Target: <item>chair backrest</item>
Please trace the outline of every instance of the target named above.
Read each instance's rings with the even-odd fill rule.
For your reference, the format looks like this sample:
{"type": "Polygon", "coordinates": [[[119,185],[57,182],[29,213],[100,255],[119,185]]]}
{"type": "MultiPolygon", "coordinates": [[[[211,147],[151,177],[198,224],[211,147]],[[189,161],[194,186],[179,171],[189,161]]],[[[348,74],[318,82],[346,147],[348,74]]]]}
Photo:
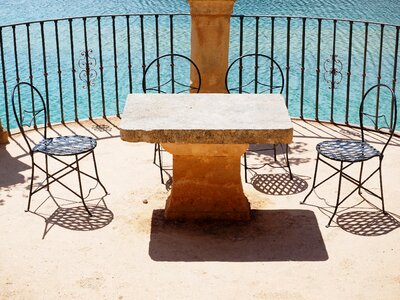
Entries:
{"type": "Polygon", "coordinates": [[[366,128],[370,128],[372,127],[376,130],[386,129],[388,134],[388,138],[381,151],[382,155],[393,135],[396,128],[397,118],[397,109],[396,96],[393,90],[387,84],[377,84],[368,89],[363,96],[360,107],[359,114],[362,141],[365,141],[365,136],[364,132],[366,128]]]}
{"type": "Polygon", "coordinates": [[[143,76],[142,87],[144,93],[183,93],[187,92],[194,93],[199,93],[201,86],[201,77],[200,72],[196,64],[189,58],[180,54],[165,54],[154,59],[146,68],[143,76]]]}
{"type": "Polygon", "coordinates": [[[38,89],[31,84],[27,82],[19,82],[14,88],[12,92],[12,106],[14,114],[17,124],[24,139],[27,144],[31,153],[32,148],[30,143],[25,133],[25,128],[34,127],[38,124],[44,124],[44,131],[43,135],[45,139],[47,136],[47,112],[45,102],[43,97],[38,89]],[[24,89],[23,93],[20,89],[24,87],[29,89],[24,89]]]}
{"type": "Polygon", "coordinates": [[[266,93],[282,93],[285,84],[283,72],[281,68],[277,62],[269,56],[262,54],[246,54],[235,59],[228,67],[225,78],[225,85],[228,93],[253,93],[257,94],[266,93]]]}

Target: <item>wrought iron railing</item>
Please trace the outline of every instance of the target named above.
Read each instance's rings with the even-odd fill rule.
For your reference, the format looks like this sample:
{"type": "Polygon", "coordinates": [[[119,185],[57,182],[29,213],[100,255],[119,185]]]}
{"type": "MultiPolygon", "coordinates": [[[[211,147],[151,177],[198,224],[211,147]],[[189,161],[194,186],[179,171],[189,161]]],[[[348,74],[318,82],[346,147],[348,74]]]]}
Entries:
{"type": "MultiPolygon", "coordinates": [[[[358,110],[363,94],[368,87],[378,83],[390,84],[395,91],[398,70],[399,26],[389,24],[350,20],[301,17],[275,16],[233,16],[231,25],[234,30],[231,34],[230,54],[237,57],[249,53],[260,53],[268,55],[277,61],[285,70],[286,85],[284,91],[289,109],[292,116],[301,118],[349,125],[358,123],[358,110]]],[[[383,110],[387,109],[379,105],[380,97],[379,92],[376,96],[377,107],[383,110]]],[[[377,108],[376,117],[381,112],[377,108]]]]}
{"type": "MultiPolygon", "coordinates": [[[[11,111],[10,94],[13,86],[20,81],[26,81],[35,85],[44,94],[46,103],[49,108],[48,123],[50,124],[97,117],[120,116],[127,93],[142,92],[142,77],[147,64],[160,55],[176,52],[190,57],[190,16],[186,14],[132,15],[93,16],[42,21],[4,26],[0,26],[0,75],[2,83],[0,87],[0,115],[3,125],[9,131],[17,126],[11,111]]],[[[27,91],[21,91],[20,97],[24,97],[34,105],[33,93],[26,94],[27,91]]]]}
{"type": "MultiPolygon", "coordinates": [[[[120,115],[127,93],[141,92],[141,82],[145,66],[157,56],[168,53],[177,53],[190,56],[190,14],[125,15],[95,16],[33,22],[0,27],[0,115],[3,124],[9,131],[16,126],[10,108],[9,98],[12,88],[19,80],[33,83],[43,92],[49,108],[49,124],[89,118],[120,115]]],[[[398,70],[399,34],[400,25],[351,20],[280,16],[242,16],[236,15],[231,18],[230,62],[242,54],[259,53],[273,57],[284,70],[286,83],[284,92],[291,117],[351,125],[358,123],[358,108],[365,90],[376,83],[388,83],[397,91],[396,83],[398,70]]],[[[375,99],[378,106],[374,116],[379,117],[380,111],[393,108],[380,107],[380,96],[378,92],[375,99]]],[[[26,101],[33,101],[29,93],[26,101]]]]}

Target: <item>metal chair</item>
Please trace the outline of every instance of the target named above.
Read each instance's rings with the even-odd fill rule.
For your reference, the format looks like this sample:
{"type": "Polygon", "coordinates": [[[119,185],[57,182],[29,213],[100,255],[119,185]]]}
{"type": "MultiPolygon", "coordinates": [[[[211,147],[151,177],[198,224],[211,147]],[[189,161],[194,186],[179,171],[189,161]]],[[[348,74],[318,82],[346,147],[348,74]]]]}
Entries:
{"type": "MultiPolygon", "coordinates": [[[[183,55],[171,53],[163,55],[156,58],[146,67],[143,77],[142,86],[144,93],[178,93],[199,93],[201,86],[201,79],[200,72],[196,64],[189,58],[183,55]]],[[[162,160],[161,155],[161,151],[164,151],[159,143],[154,145],[154,152],[153,163],[157,165],[156,160],[158,156],[158,164],[162,183],[164,184],[162,160]]]]}
{"type": "Polygon", "coordinates": [[[77,196],[81,201],[88,214],[92,216],[91,212],[85,202],[83,194],[82,175],[92,179],[99,183],[107,195],[107,190],[100,180],[98,174],[94,151],[97,144],[96,140],[90,137],[77,135],[71,136],[59,136],[51,138],[47,136],[48,116],[48,112],[43,97],[37,88],[26,82],[20,82],[14,88],[12,94],[12,105],[15,118],[20,131],[28,147],[31,158],[32,165],[32,169],[27,211],[30,210],[31,199],[34,194],[46,188],[50,193],[50,185],[56,182],[77,196]],[[28,139],[25,130],[26,127],[36,126],[37,123],[43,123],[44,129],[42,139],[37,143],[32,142],[31,138],[28,139]],[[95,177],[81,170],[79,164],[80,160],[92,154],[94,166],[95,177]],[[74,190],[60,180],[73,171],[76,171],[79,184],[79,191],[74,190]],[[46,179],[35,189],[33,189],[33,181],[36,168],[46,174],[46,179]],[[23,85],[29,87],[32,99],[32,104],[22,100],[23,96],[21,95],[20,90],[23,85]],[[49,160],[51,159],[64,167],[52,173],[49,172],[49,160]],[[40,153],[45,155],[45,167],[35,161],[35,156],[40,153]],[[74,157],[73,161],[69,163],[67,157],[74,157]],[[40,97],[34,97],[35,93],[40,97]],[[41,101],[34,101],[39,98],[41,101]]]}
{"type": "MultiPolygon", "coordinates": [[[[235,59],[228,67],[225,78],[225,85],[228,93],[245,93],[249,94],[282,93],[285,84],[283,72],[281,68],[277,62],[269,56],[262,54],[246,54],[235,59]]],[[[293,176],[291,171],[288,152],[289,152],[289,146],[280,144],[285,155],[286,165],[288,169],[290,178],[292,180],[293,176]]],[[[244,154],[245,182],[248,182],[247,174],[249,169],[258,169],[262,167],[249,167],[247,164],[247,155],[248,151],[244,154]]],[[[274,155],[274,161],[277,162],[277,151],[275,143],[272,148],[274,155]]],[[[270,149],[258,149],[258,151],[272,150],[270,149]]]]}
{"type": "Polygon", "coordinates": [[[382,201],[382,211],[385,212],[382,179],[382,161],[384,157],[384,152],[392,137],[396,127],[397,115],[396,96],[389,86],[382,84],[378,84],[371,87],[363,96],[359,111],[359,115],[361,134],[361,140],[346,140],[342,139],[323,141],[316,145],[317,157],[312,188],[301,203],[305,203],[306,199],[310,196],[313,190],[339,173],[338,191],[335,208],[333,213],[326,227],[329,227],[340,205],[356,191],[361,195],[361,188],[382,201]],[[388,138],[380,151],[366,141],[365,132],[369,121],[373,125],[375,130],[387,129],[387,134],[388,138]],[[318,165],[320,161],[337,171],[330,176],[316,184],[318,165]],[[363,185],[379,171],[380,196],[363,185]],[[379,162],[378,167],[366,177],[363,173],[364,163],[365,162],[374,158],[378,158],[379,162]],[[342,178],[346,179],[356,186],[348,195],[341,200],[341,194],[342,178]],[[359,176],[358,179],[351,176],[344,171],[356,163],[361,163],[359,176]],[[381,99],[382,89],[386,90],[390,99],[384,107],[381,99]],[[366,103],[367,96],[376,89],[376,97],[370,97],[375,101],[366,103]],[[339,168],[333,165],[330,161],[335,161],[340,162],[339,168]],[[379,115],[379,110],[384,112],[379,115]],[[372,113],[367,112],[372,109],[372,113]]]}

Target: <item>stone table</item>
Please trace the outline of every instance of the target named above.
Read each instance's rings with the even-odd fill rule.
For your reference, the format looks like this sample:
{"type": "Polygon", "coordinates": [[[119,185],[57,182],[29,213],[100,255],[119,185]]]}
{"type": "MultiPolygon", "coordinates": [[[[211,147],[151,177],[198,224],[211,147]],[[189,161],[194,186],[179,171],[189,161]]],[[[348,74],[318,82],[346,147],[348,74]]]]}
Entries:
{"type": "Polygon", "coordinates": [[[161,143],[164,148],[173,155],[173,185],[166,204],[165,215],[166,219],[201,219],[250,220],[250,205],[244,194],[240,174],[240,157],[248,148],[249,144],[288,144],[292,142],[293,129],[283,95],[277,94],[129,94],[127,99],[120,126],[121,139],[130,142],[138,142],[161,143]]]}

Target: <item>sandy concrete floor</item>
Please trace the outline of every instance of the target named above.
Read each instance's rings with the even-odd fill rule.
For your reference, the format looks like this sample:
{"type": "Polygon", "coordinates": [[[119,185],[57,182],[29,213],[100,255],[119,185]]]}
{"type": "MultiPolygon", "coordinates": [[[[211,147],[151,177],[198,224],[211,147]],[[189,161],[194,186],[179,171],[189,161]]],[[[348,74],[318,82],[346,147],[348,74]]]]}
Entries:
{"type": "MultiPolygon", "coordinates": [[[[23,139],[16,135],[9,144],[0,146],[0,299],[399,299],[400,295],[400,200],[400,141],[396,138],[387,150],[383,166],[387,216],[379,212],[380,201],[367,194],[364,199],[356,194],[343,204],[330,228],[325,228],[336,200],[337,179],[332,179],[310,196],[306,205],[299,205],[311,186],[316,154],[315,145],[322,140],[340,137],[357,137],[357,131],[336,126],[294,121],[295,137],[289,151],[295,179],[290,182],[283,168],[266,167],[252,174],[252,183],[243,185],[253,210],[253,220],[247,223],[211,222],[194,223],[182,222],[166,222],[163,218],[163,210],[170,185],[161,185],[158,170],[152,163],[154,145],[141,143],[127,143],[120,140],[116,119],[54,127],[53,135],[78,133],[96,137],[98,141],[96,152],[100,175],[110,194],[104,197],[101,188],[94,189],[86,199],[94,217],[89,218],[78,200],[62,189],[55,187],[51,189],[51,197],[44,191],[34,195],[31,212],[25,213],[29,189],[30,169],[30,157],[26,153],[23,139]]],[[[271,156],[253,152],[249,163],[273,163],[271,156]]],[[[368,134],[378,145],[383,140],[375,134],[368,134]]],[[[91,168],[91,160],[82,162],[82,168],[91,168]]],[[[371,190],[379,191],[375,180],[371,182],[371,190]]],[[[321,174],[328,174],[328,169],[321,167],[321,174]]],[[[352,185],[346,184],[343,190],[349,190],[352,185]]],[[[35,181],[44,179],[41,173],[35,181]]],[[[86,186],[93,187],[91,182],[85,182],[86,186]]],[[[69,184],[74,184],[72,177],[69,184]]]]}

